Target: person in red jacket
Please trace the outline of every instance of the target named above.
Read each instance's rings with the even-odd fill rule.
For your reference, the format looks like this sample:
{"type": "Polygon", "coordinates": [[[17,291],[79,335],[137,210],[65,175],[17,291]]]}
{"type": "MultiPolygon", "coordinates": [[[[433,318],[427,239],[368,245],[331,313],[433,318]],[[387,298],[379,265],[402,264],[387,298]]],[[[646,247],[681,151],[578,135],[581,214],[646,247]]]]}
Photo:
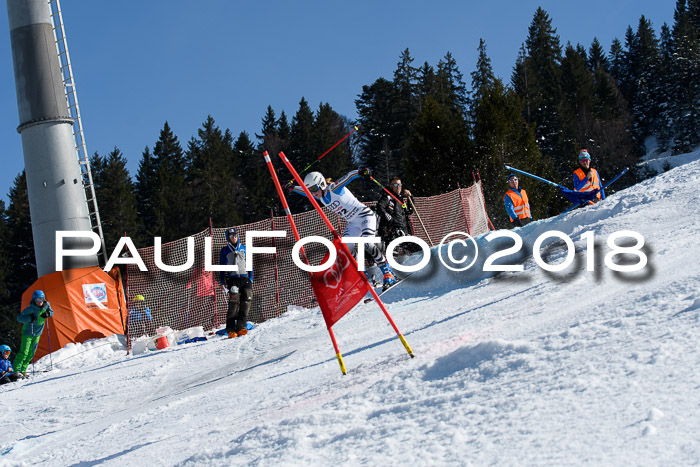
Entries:
{"type": "MultiPolygon", "coordinates": [[[[582,192],[587,192],[597,190],[599,190],[595,197],[595,201],[605,199],[605,195],[598,172],[591,167],[591,157],[586,149],[582,149],[579,154],[579,167],[574,171],[573,176],[574,190],[582,192]]],[[[594,201],[589,201],[588,204],[594,204],[594,201]]]]}
{"type": "Polygon", "coordinates": [[[514,223],[520,226],[524,226],[529,223],[532,219],[530,210],[530,206],[527,194],[525,190],[519,187],[519,181],[517,176],[511,173],[507,179],[509,185],[509,189],[504,196],[504,200],[505,208],[510,218],[511,223],[514,223]]]}

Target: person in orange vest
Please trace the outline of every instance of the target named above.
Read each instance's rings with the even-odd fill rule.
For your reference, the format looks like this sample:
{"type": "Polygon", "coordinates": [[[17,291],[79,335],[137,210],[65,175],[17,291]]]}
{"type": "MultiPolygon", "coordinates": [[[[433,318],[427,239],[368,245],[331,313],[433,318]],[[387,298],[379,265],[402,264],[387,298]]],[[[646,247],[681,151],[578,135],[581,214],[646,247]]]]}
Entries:
{"type": "MultiPolygon", "coordinates": [[[[595,201],[597,201],[605,199],[605,194],[597,170],[591,167],[591,157],[586,149],[582,149],[579,154],[579,167],[574,171],[573,176],[574,189],[577,191],[584,192],[598,190],[595,201]]],[[[594,204],[593,200],[588,202],[588,204],[594,204]]]]}
{"type": "Polygon", "coordinates": [[[519,182],[518,178],[515,174],[511,173],[507,179],[509,185],[509,189],[504,196],[504,200],[505,208],[510,218],[511,223],[515,223],[520,226],[525,226],[532,220],[529,201],[526,191],[518,186],[519,182]]]}

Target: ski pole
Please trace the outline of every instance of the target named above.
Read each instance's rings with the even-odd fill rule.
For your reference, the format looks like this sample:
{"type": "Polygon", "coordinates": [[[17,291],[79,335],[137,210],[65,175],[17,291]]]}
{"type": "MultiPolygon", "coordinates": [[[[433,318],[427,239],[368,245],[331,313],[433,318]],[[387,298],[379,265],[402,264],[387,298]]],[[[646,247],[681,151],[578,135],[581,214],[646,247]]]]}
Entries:
{"type": "Polygon", "coordinates": [[[537,176],[521,170],[512,167],[508,165],[505,165],[506,170],[507,169],[530,177],[555,187],[560,188],[564,188],[564,187],[560,185],[537,176]]]}
{"type": "MultiPolygon", "coordinates": [[[[305,172],[311,167],[322,159],[326,155],[346,139],[353,133],[359,129],[359,125],[355,125],[351,131],[342,138],[315,160],[312,162],[305,168],[301,172],[301,174],[305,172]]],[[[284,188],[286,189],[294,185],[294,180],[292,179],[285,184],[284,188]]]]}
{"type": "Polygon", "coordinates": [[[53,369],[52,365],[52,361],[50,335],[50,329],[48,319],[47,317],[46,319],[47,336],[48,340],[49,352],[50,362],[50,366],[51,370],[53,369]]]}
{"type": "Polygon", "coordinates": [[[412,196],[411,198],[409,195],[408,200],[412,207],[430,243],[431,247],[435,246],[434,245],[426,228],[421,218],[415,205],[412,200],[412,196]]]}
{"type": "Polygon", "coordinates": [[[378,181],[371,176],[368,177],[379,186],[397,201],[399,202],[404,209],[406,208],[406,204],[404,203],[396,196],[389,190],[386,188],[378,181]]]}

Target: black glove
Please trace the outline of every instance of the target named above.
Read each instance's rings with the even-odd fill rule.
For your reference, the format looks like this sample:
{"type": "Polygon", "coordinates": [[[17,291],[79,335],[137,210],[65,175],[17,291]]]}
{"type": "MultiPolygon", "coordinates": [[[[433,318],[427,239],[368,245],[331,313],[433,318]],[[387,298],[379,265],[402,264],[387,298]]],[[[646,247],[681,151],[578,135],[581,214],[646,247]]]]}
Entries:
{"type": "Polygon", "coordinates": [[[49,311],[44,311],[39,315],[44,318],[49,318],[50,316],[48,312],[49,311]]]}
{"type": "Polygon", "coordinates": [[[369,168],[365,167],[364,168],[360,168],[358,172],[360,176],[370,177],[371,175],[371,171],[369,168]]]}
{"type": "Polygon", "coordinates": [[[36,322],[37,318],[34,314],[30,315],[30,323],[32,323],[36,322]]]}

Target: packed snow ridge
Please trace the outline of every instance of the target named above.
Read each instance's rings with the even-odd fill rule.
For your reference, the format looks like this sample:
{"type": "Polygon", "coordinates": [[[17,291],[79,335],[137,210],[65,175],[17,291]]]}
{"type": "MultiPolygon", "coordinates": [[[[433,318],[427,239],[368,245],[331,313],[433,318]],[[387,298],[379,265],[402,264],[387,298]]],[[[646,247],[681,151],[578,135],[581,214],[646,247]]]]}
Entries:
{"type": "MultiPolygon", "coordinates": [[[[36,370],[53,369],[0,388],[3,429],[0,438],[0,465],[345,465],[368,464],[442,465],[499,464],[695,465],[700,463],[700,291],[700,211],[700,162],[696,153],[693,161],[608,197],[604,202],[558,217],[537,221],[515,231],[524,239],[521,253],[504,258],[503,263],[523,264],[524,271],[487,275],[480,272],[485,256],[513,244],[493,245],[467,273],[452,273],[433,259],[424,272],[385,294],[388,309],[417,357],[411,360],[376,304],[359,305],[333,327],[349,373],[342,376],[319,309],[294,308],[237,339],[208,336],[208,340],[128,355],[120,336],[65,347],[37,363],[36,370]],[[534,262],[531,249],[537,237],[550,230],[559,230],[574,240],[576,255],[572,265],[560,272],[548,272],[534,262]],[[603,259],[611,250],[606,240],[617,231],[637,231],[643,238],[648,264],[638,272],[614,272],[603,259]],[[594,234],[594,271],[588,269],[586,231],[594,234]]],[[[544,244],[542,257],[552,265],[564,260],[568,250],[561,240],[544,244]]],[[[629,253],[615,258],[620,264],[634,264],[638,257],[629,253]]],[[[479,247],[492,245],[480,236],[479,247]]],[[[635,242],[627,238],[622,246],[633,247],[635,242]]]]}

